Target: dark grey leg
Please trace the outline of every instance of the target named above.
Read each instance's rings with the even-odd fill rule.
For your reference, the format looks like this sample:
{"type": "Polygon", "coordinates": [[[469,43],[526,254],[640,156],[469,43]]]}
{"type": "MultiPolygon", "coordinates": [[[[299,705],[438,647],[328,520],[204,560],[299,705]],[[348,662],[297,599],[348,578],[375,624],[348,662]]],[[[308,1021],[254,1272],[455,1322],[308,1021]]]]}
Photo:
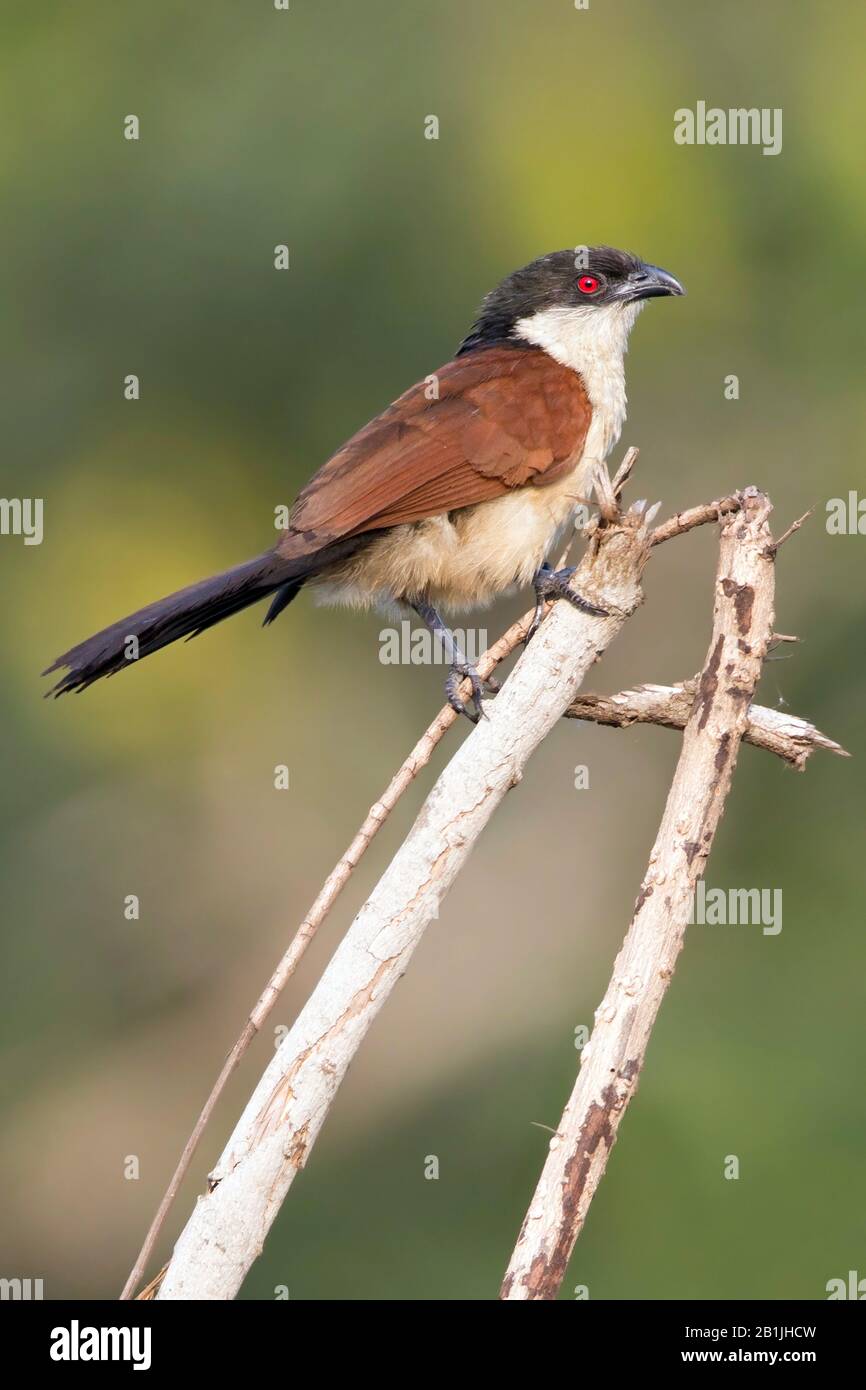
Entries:
{"type": "Polygon", "coordinates": [[[536,609],[524,642],[528,643],[535,634],[543,617],[545,605],[549,600],[565,599],[581,611],[594,616],[608,616],[608,611],[584,599],[569,587],[569,582],[577,567],[567,567],[555,572],[546,561],[534,575],[533,584],[536,596],[536,609]]]}
{"type": "MultiPolygon", "coordinates": [[[[454,639],[452,634],[433,606],[418,600],[411,605],[431,631],[439,635],[451,669],[445,685],[447,699],[452,708],[459,713],[464,714],[475,724],[484,715],[482,700],[484,685],[475,667],[470,664],[454,639]],[[473,710],[467,709],[458,695],[459,686],[466,677],[471,681],[473,710]]],[[[493,693],[499,689],[498,683],[491,678],[486,683],[493,693]]]]}

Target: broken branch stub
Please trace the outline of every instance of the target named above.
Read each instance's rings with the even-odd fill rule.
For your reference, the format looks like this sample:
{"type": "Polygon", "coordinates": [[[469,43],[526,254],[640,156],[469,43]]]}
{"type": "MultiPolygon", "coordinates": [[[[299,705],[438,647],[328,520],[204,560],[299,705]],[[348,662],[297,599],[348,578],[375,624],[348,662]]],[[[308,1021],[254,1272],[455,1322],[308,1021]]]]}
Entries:
{"type": "MultiPolygon", "coordinates": [[[[608,696],[580,693],[566,712],[566,717],[612,727],[627,728],[636,723],[652,724],[678,730],[684,729],[694,704],[697,682],[697,678],[672,686],[646,684],[608,696]]],[[[797,771],[804,771],[808,758],[819,748],[843,757],[850,756],[842,746],[822,733],[809,721],[778,709],[751,704],[743,741],[773,753],[797,771]]],[[[780,641],[779,635],[774,633],[774,641],[780,641]]]]}

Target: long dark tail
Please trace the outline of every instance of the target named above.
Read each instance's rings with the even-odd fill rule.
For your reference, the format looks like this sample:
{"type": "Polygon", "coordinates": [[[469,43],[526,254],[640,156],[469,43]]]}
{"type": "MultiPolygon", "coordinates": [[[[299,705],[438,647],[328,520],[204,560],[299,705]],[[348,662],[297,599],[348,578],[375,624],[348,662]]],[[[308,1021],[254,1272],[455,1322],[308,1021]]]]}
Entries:
{"type": "Polygon", "coordinates": [[[56,696],[71,691],[82,691],[101,677],[112,675],[135,664],[136,660],[160,649],[181,638],[189,639],[271,594],[277,593],[266,622],[291,601],[317,566],[312,556],[306,562],[287,560],[271,550],[263,555],[177,592],[115,623],[72,648],[54,662],[43,674],[66,668],[66,673],[47,694],[56,696]]]}

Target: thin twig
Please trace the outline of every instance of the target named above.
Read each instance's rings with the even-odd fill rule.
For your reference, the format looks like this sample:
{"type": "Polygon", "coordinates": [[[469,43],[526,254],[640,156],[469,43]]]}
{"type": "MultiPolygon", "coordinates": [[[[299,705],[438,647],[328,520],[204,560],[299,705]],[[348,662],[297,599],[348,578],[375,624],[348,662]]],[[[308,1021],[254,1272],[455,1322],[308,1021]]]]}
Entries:
{"type": "Polygon", "coordinates": [[[721,521],[725,515],[739,510],[741,505],[738,496],[731,495],[710,503],[700,505],[677,514],[654,529],[651,541],[651,545],[657,545],[676,537],[704,524],[721,521]]]}
{"type": "Polygon", "coordinates": [[[167,1263],[152,1280],[141,1290],[137,1296],[137,1301],[151,1301],[155,1300],[157,1292],[161,1284],[167,1268],[167,1263]]]}
{"type": "Polygon", "coordinates": [[[579,1074],[549,1151],[501,1287],[503,1300],[548,1300],[556,1297],[593,1196],[602,1177],[625,1109],[636,1089],[655,1019],[669,984],[691,914],[694,886],[703,872],[725,804],[753,696],[772,631],[774,586],[768,499],[754,488],[741,493],[741,512],[722,527],[711,643],[683,737],[681,754],[632,920],[588,1044],[583,1049],[579,1074]]]}
{"type": "Polygon", "coordinates": [[[783,544],[797,531],[801,528],[804,523],[813,513],[814,506],[791,524],[787,530],[776,540],[772,542],[772,550],[773,554],[777,553],[783,544]]]}
{"type": "Polygon", "coordinates": [[[640,452],[637,447],[631,446],[627,450],[612,482],[612,491],[615,499],[619,498],[636,465],[640,452]]]}

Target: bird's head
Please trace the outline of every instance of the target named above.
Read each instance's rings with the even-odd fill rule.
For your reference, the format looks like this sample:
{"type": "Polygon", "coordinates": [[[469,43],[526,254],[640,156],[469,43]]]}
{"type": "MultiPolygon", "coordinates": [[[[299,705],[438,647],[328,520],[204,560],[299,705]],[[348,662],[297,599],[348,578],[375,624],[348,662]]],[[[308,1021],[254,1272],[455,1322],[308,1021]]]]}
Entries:
{"type": "Polygon", "coordinates": [[[485,297],[473,329],[460,347],[460,352],[508,341],[542,347],[570,365],[579,367],[579,361],[568,361],[570,341],[574,342],[576,354],[590,348],[595,340],[625,348],[629,331],[645,301],[654,297],[685,294],[684,288],[672,274],[631,254],[606,246],[582,247],[549,253],[514,272],[485,297]]]}

